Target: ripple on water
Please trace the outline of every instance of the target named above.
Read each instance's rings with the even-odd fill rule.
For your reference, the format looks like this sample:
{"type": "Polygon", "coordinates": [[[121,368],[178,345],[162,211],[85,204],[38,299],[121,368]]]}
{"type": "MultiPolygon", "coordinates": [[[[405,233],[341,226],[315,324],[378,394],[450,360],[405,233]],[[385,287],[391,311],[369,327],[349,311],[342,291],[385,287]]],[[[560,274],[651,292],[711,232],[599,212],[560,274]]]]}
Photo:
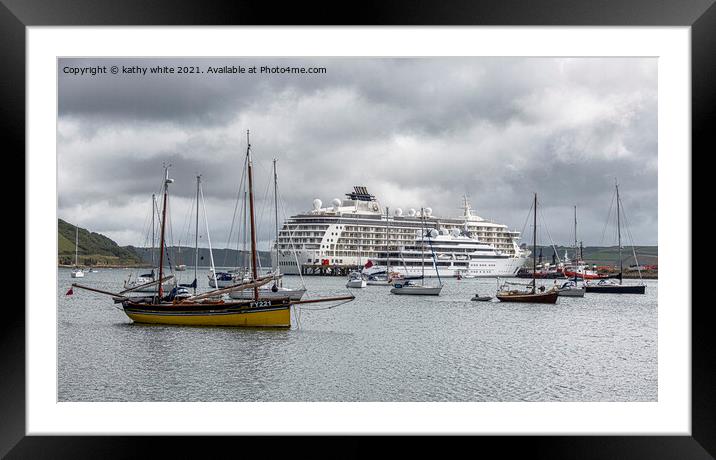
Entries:
{"type": "MultiPolygon", "coordinates": [[[[282,330],[153,326],[134,324],[104,296],[76,289],[73,296],[63,295],[71,281],[68,270],[60,269],[58,288],[58,393],[60,401],[655,401],[657,396],[657,282],[649,280],[645,296],[588,295],[584,298],[560,298],[557,305],[528,305],[469,301],[475,292],[493,293],[496,280],[447,280],[440,298],[394,296],[384,286],[354,290],[356,301],[326,311],[300,310],[300,327],[282,330]]],[[[346,292],[343,278],[311,277],[305,280],[311,296],[336,295],[346,292]]],[[[102,289],[115,290],[128,273],[123,270],[106,270],[88,275],[83,283],[102,289]]],[[[286,284],[299,284],[298,277],[286,277],[286,284]]]]}

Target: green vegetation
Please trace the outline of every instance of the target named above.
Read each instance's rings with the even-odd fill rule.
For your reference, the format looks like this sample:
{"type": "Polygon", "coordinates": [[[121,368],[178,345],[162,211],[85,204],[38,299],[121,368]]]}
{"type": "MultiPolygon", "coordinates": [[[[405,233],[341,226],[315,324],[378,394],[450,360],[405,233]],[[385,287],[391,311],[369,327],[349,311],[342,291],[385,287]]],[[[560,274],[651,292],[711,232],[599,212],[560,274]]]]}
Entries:
{"type": "MultiPolygon", "coordinates": [[[[609,247],[583,247],[583,255],[586,263],[600,265],[616,265],[618,262],[618,256],[619,252],[617,246],[609,247]]],[[[636,246],[635,250],[638,262],[642,265],[658,265],[658,246],[636,246]]],[[[623,262],[626,267],[635,263],[631,246],[623,246],[622,252],[623,262]]],[[[537,246],[537,255],[542,247],[543,260],[550,263],[554,249],[550,246],[537,246]]],[[[561,246],[557,246],[557,253],[560,258],[564,257],[565,249],[570,258],[573,258],[574,251],[572,247],[561,246]]]]}
{"type": "MultiPolygon", "coordinates": [[[[250,265],[250,255],[244,259],[243,252],[232,249],[213,248],[213,254],[214,262],[217,267],[240,267],[246,259],[250,265]]],[[[168,247],[165,254],[169,258],[165,258],[165,263],[173,265],[182,264],[192,268],[194,264],[194,247],[168,247]]],[[[152,259],[151,248],[127,246],[126,248],[131,250],[140,256],[145,264],[151,264],[152,259]]],[[[199,248],[199,266],[208,268],[211,264],[210,254],[208,248],[199,248]]],[[[267,251],[258,251],[259,263],[264,268],[271,266],[271,254],[267,251]]],[[[159,251],[157,247],[155,250],[155,263],[158,263],[158,257],[159,251]]]]}
{"type": "MultiPolygon", "coordinates": [[[[142,259],[137,253],[128,248],[119,246],[112,240],[100,234],[79,227],[78,246],[79,265],[142,265],[142,259]]],[[[58,262],[62,265],[74,265],[75,247],[75,226],[58,218],[58,262]]]]}

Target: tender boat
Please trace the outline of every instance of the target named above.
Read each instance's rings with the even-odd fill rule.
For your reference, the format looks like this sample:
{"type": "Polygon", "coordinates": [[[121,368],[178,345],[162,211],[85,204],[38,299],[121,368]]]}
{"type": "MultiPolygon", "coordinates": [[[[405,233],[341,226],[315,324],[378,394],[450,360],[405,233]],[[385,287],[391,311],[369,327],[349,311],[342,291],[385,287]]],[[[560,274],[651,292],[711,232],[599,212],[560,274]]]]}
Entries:
{"type": "Polygon", "coordinates": [[[481,296],[478,294],[474,294],[476,295],[471,298],[471,301],[490,301],[492,300],[492,296],[481,296]]]}

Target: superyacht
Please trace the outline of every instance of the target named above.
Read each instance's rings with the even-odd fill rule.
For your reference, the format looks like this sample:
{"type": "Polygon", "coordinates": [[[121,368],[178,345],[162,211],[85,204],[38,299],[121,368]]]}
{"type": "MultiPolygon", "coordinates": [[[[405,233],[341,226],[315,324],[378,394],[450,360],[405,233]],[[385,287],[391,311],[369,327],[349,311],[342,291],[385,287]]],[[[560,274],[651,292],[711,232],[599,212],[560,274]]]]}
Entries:
{"type": "Polygon", "coordinates": [[[425,277],[509,277],[515,275],[529,255],[529,251],[518,245],[520,234],[504,225],[491,222],[473,213],[467,197],[463,197],[462,216],[443,218],[434,215],[429,207],[421,211],[410,209],[405,214],[401,208],[394,209],[392,213],[362,186],[357,186],[343,199],[334,198],[330,206],[325,207],[320,199],[314,199],[312,210],[292,216],[285,221],[274,245],[273,257],[277,258],[281,272],[285,274],[329,273],[347,269],[361,269],[367,275],[390,272],[395,274],[412,275],[420,274],[425,264],[425,277]],[[436,257],[436,263],[421,260],[427,245],[431,245],[436,257]]]}

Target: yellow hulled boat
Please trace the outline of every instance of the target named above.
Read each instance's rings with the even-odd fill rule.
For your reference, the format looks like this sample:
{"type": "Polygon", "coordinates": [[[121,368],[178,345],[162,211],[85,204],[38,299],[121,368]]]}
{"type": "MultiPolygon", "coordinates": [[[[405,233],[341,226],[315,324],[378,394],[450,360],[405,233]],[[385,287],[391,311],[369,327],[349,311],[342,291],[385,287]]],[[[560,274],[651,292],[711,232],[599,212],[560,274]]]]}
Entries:
{"type": "MultiPolygon", "coordinates": [[[[191,296],[185,288],[181,294],[176,287],[167,295],[163,288],[163,283],[174,275],[164,278],[164,263],[166,216],[168,191],[168,185],[174,182],[169,176],[168,166],[165,166],[160,237],[159,275],[157,280],[143,285],[148,286],[156,284],[157,290],[151,296],[139,298],[129,298],[130,293],[138,288],[131,288],[119,293],[113,293],[72,283],[76,287],[112,296],[116,303],[121,302],[125,313],[131,320],[137,323],[191,326],[217,326],[270,327],[287,328],[291,326],[290,305],[295,304],[353,300],[355,296],[330,297],[307,300],[291,301],[289,297],[269,298],[261,298],[258,288],[274,279],[275,275],[258,277],[258,268],[254,203],[252,166],[250,145],[247,132],[247,151],[246,158],[248,185],[250,226],[251,234],[251,269],[252,279],[229,287],[198,294],[196,290],[197,285],[196,270],[199,261],[195,259],[195,279],[191,285],[180,285],[180,287],[193,287],[195,293],[191,296]],[[236,290],[252,289],[253,295],[251,299],[243,300],[225,300],[221,296],[236,290]]],[[[197,176],[196,234],[198,235],[199,198],[201,194],[201,176],[197,176]]],[[[198,258],[198,236],[197,236],[195,257],[198,258]]]]}
{"type": "Polygon", "coordinates": [[[260,327],[291,327],[290,308],[290,303],[288,299],[275,299],[243,302],[228,302],[214,301],[203,303],[166,302],[155,304],[127,301],[123,303],[124,312],[132,321],[140,323],[197,326],[237,326],[260,327]]]}

